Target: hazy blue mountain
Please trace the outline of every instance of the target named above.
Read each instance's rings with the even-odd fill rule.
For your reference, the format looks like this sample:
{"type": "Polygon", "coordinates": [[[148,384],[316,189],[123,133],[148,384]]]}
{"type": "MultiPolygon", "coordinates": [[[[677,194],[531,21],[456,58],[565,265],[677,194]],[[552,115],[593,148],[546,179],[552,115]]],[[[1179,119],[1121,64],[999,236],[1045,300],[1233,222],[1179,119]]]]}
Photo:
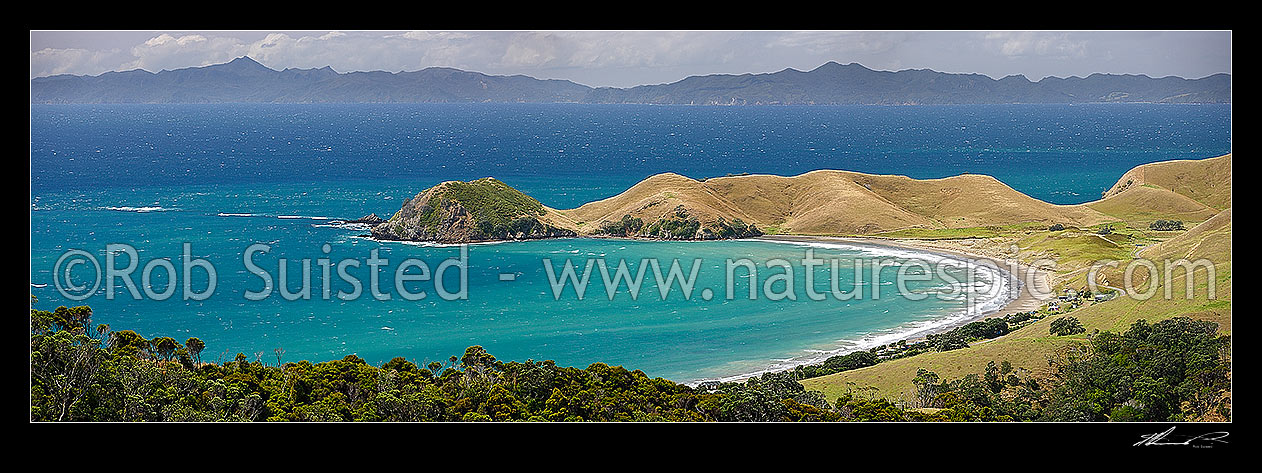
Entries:
{"type": "Polygon", "coordinates": [[[787,69],[775,73],[693,76],[673,83],[625,88],[593,88],[565,80],[542,80],[523,75],[501,76],[437,67],[411,72],[390,73],[385,71],[338,73],[331,68],[274,70],[243,56],[228,63],[152,73],[141,70],[105,73],[97,76],[60,75],[31,79],[31,103],[209,103],[242,102],[306,103],[385,102],[476,102],[696,104],[748,105],[755,104],[921,104],[1130,102],[1231,103],[1231,75],[1218,74],[1198,79],[1136,75],[1093,74],[1085,78],[1045,78],[1036,82],[1019,75],[996,80],[981,74],[948,74],[930,70],[876,71],[854,63],[846,65],[830,62],[810,71],[787,69]]]}

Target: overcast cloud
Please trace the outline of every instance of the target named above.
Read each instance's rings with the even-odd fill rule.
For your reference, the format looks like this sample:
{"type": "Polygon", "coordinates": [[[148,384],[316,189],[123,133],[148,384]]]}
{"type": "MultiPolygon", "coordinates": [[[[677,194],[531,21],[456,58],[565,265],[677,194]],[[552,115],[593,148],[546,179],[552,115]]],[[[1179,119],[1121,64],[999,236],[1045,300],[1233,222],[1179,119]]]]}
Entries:
{"type": "Polygon", "coordinates": [[[973,31],[949,32],[878,31],[543,31],[535,32],[317,31],[121,31],[95,32],[31,31],[31,77],[64,74],[90,75],[138,68],[153,71],[216,64],[246,55],[274,69],[332,67],[339,72],[378,70],[395,72],[442,66],[494,74],[523,74],[546,79],[568,79],[585,85],[622,87],[672,82],[694,74],[774,72],[786,68],[809,70],[829,61],[856,62],[877,70],[930,69],[944,72],[984,74],[996,78],[1020,73],[1035,81],[1046,76],[1083,76],[1097,72],[1197,78],[1231,70],[1231,32],[973,31]]]}

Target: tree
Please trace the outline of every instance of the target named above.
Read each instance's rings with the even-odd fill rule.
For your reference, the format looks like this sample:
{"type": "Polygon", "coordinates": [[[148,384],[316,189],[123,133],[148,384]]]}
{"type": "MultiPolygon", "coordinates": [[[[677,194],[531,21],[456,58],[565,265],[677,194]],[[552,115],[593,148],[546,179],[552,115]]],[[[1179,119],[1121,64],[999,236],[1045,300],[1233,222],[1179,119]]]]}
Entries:
{"type": "Polygon", "coordinates": [[[170,361],[177,350],[181,348],[181,345],[174,339],[170,337],[160,337],[150,341],[155,351],[166,361],[170,361]]]}
{"type": "Polygon", "coordinates": [[[117,354],[138,357],[147,357],[151,346],[150,341],[131,330],[122,330],[124,331],[111,332],[109,340],[109,349],[117,354]]]}
{"type": "Polygon", "coordinates": [[[985,371],[984,377],[987,387],[993,393],[997,394],[1002,390],[1004,385],[1000,375],[1000,370],[993,360],[988,362],[985,371]]]}
{"type": "Polygon", "coordinates": [[[48,336],[40,336],[32,342],[31,364],[32,382],[44,386],[53,401],[54,412],[49,412],[57,421],[66,420],[71,408],[87,395],[105,358],[98,341],[84,334],[62,330],[48,336]]]}
{"type": "Polygon", "coordinates": [[[916,399],[918,407],[937,407],[937,397],[940,392],[942,387],[938,384],[940,378],[936,373],[926,370],[923,368],[919,368],[913,382],[916,388],[916,399]]]}
{"type": "Polygon", "coordinates": [[[80,306],[72,308],[68,308],[61,306],[53,311],[53,323],[62,329],[72,331],[81,330],[85,328],[92,314],[91,308],[87,306],[80,306]]]}
{"type": "Polygon", "coordinates": [[[960,331],[954,330],[943,334],[933,335],[927,337],[931,342],[937,351],[947,351],[959,349],[968,348],[968,344],[965,335],[960,331]]]}
{"type": "Polygon", "coordinates": [[[186,341],[185,346],[192,358],[197,364],[201,364],[200,354],[205,348],[205,343],[197,337],[191,337],[186,341]]]}
{"type": "Polygon", "coordinates": [[[194,363],[186,346],[178,349],[175,353],[175,357],[183,367],[190,370],[195,369],[194,363]]]}
{"type": "Polygon", "coordinates": [[[1066,336],[1085,332],[1085,328],[1081,324],[1077,318],[1071,316],[1069,317],[1063,317],[1053,321],[1049,329],[1050,334],[1057,336],[1066,336]]]}
{"type": "Polygon", "coordinates": [[[405,373],[415,373],[419,371],[419,368],[413,363],[402,357],[395,357],[381,367],[383,370],[404,372],[405,373]]]}
{"type": "Polygon", "coordinates": [[[1102,332],[1092,337],[1090,345],[1085,350],[1052,360],[1055,385],[1046,418],[1056,421],[1094,421],[1117,420],[1155,421],[1187,421],[1217,411],[1221,413],[1227,404],[1224,395],[1230,387],[1228,353],[1230,337],[1217,335],[1217,325],[1211,322],[1193,320],[1186,317],[1176,317],[1152,324],[1140,319],[1123,333],[1102,332]]]}

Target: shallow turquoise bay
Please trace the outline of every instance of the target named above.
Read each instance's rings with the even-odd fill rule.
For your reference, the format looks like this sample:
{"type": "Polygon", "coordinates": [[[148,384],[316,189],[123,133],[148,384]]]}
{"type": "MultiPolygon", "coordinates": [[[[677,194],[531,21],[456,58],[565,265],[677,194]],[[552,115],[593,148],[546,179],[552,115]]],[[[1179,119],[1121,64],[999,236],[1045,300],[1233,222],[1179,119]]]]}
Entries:
{"type": "MultiPolygon", "coordinates": [[[[829,352],[867,346],[960,315],[965,302],[933,298],[914,302],[898,296],[892,283],[897,265],[880,272],[880,300],[872,300],[869,256],[902,261],[908,256],[857,248],[814,248],[813,256],[830,263],[815,268],[817,293],[829,294],[832,258],[839,260],[839,289],[854,292],[854,264],[862,264],[863,299],[811,301],[804,289],[804,245],[763,241],[667,242],[612,239],[568,239],[469,245],[467,300],[442,300],[430,282],[409,283],[404,289],[428,293],[422,301],[405,301],[395,289],[394,271],[405,258],[424,260],[432,274],[443,260],[460,256],[458,247],[371,241],[359,236],[365,232],[329,224],[343,215],[316,215],[315,209],[291,208],[292,192],[319,200],[338,200],[322,192],[281,187],[259,193],[237,185],[196,190],[58,195],[43,196],[32,213],[32,291],[44,306],[89,304],[95,309],[94,321],[147,336],[199,337],[207,343],[206,360],[229,359],[239,352],[274,362],[274,348],[284,348],[283,361],[335,359],[352,353],[378,364],[398,355],[422,363],[462,353],[465,347],[478,344],[505,360],[546,359],[577,367],[601,361],[684,382],[727,377],[819,358],[829,352]],[[84,302],[66,300],[56,291],[53,272],[58,256],[71,249],[86,250],[105,266],[105,245],[115,242],[135,246],[140,267],[156,258],[167,258],[179,269],[183,243],[189,242],[193,257],[204,259],[216,267],[217,287],[210,299],[184,301],[178,292],[169,300],[133,300],[118,278],[115,299],[106,299],[104,285],[84,302]],[[657,258],[664,276],[676,258],[685,274],[701,259],[691,299],[677,283],[663,300],[651,268],[646,270],[638,300],[633,300],[624,281],[611,301],[596,265],[582,301],[571,286],[556,299],[543,262],[546,257],[559,275],[568,259],[582,272],[588,258],[604,258],[611,273],[624,260],[633,277],[647,258],[657,258]],[[311,300],[284,299],[276,288],[265,300],[246,300],[245,293],[264,290],[264,280],[248,271],[242,258],[246,248],[255,242],[270,245],[269,252],[255,255],[253,262],[279,280],[279,258],[288,259],[287,288],[297,292],[302,284],[300,260],[311,259],[311,300]],[[351,292],[354,287],[330,271],[330,298],[325,300],[318,258],[359,260],[361,267],[347,269],[365,288],[355,301],[337,299],[338,291],[351,292]],[[786,271],[765,264],[778,257],[793,263],[796,300],[769,300],[762,291],[766,279],[786,271]],[[759,267],[757,300],[749,300],[746,270],[735,271],[734,299],[726,299],[727,259],[747,258],[759,267]],[[366,262],[374,248],[387,263],[380,272],[379,288],[392,299],[379,301],[368,292],[369,272],[366,262]],[[514,281],[500,281],[499,274],[514,274],[514,281]],[[706,289],[713,291],[711,301],[700,295],[706,289]]],[[[945,282],[937,278],[907,284],[916,291],[940,290],[945,282]]],[[[164,271],[154,271],[150,285],[159,293],[169,283],[164,271]]],[[[194,291],[204,291],[207,277],[198,269],[190,279],[194,291]]],[[[444,288],[458,289],[458,270],[448,270],[444,288]]],[[[130,258],[120,255],[115,267],[127,267],[130,258]]],[[[91,278],[80,266],[73,277],[91,278]]],[[[776,283],[774,293],[787,291],[787,284],[776,283]]],[[[132,276],[140,284],[139,269],[132,276]]]]}
{"type": "MultiPolygon", "coordinates": [[[[938,178],[967,172],[989,174],[1034,197],[1065,205],[1093,200],[1130,167],[1149,162],[1220,155],[1231,151],[1231,106],[1168,105],[843,107],[688,107],[545,105],[283,105],[209,105],[31,106],[31,290],[41,308],[86,304],[95,310],[93,321],[146,336],[199,337],[207,343],[204,360],[231,359],[238,352],[275,363],[275,348],[284,348],[283,361],[335,359],[354,353],[377,365],[398,355],[422,363],[457,355],[476,343],[505,360],[550,359],[564,365],[617,364],[681,382],[720,378],[793,365],[839,351],[886,343],[955,318],[965,309],[963,301],[880,299],[810,301],[804,297],[800,245],[762,241],[678,242],[573,239],[471,246],[468,300],[443,301],[432,294],[423,301],[377,300],[366,294],[353,301],[321,299],[322,274],[312,261],[312,300],[287,301],[275,293],[259,302],[243,296],[264,286],[243,264],[242,251],[255,242],[272,246],[258,261],[275,275],[281,257],[297,272],[301,259],[368,259],[372,248],[389,261],[380,286],[394,293],[393,268],[405,258],[420,258],[433,268],[460,249],[376,242],[358,237],[363,231],[328,225],[332,219],[393,214],[404,200],[441,181],[494,176],[557,209],[612,196],[657,172],[677,172],[697,179],[741,172],[792,175],[820,168],[938,178]],[[183,243],[218,269],[218,289],[208,300],[106,300],[102,289],[82,302],[59,296],[53,277],[57,259],[69,249],[85,250],[105,264],[104,248],[113,242],[133,245],[141,263],[167,257],[178,267],[183,243]],[[662,301],[650,272],[639,300],[631,300],[625,286],[609,301],[597,274],[582,301],[569,289],[556,301],[541,260],[588,259],[626,260],[635,271],[643,258],[703,260],[695,294],[686,300],[677,288],[662,301]],[[758,286],[774,273],[763,264],[774,257],[794,261],[799,300],[724,300],[724,260],[744,256],[759,264],[758,286]],[[705,287],[716,293],[711,301],[698,296],[705,287]]],[[[815,256],[851,261],[868,253],[854,248],[818,248],[815,256]]],[[[935,291],[942,280],[909,283],[914,291],[935,291]]],[[[819,291],[828,291],[828,266],[817,268],[819,291]]],[[[890,288],[893,272],[883,272],[876,286],[890,288]]],[[[853,272],[841,271],[843,290],[853,283],[853,272]]],[[[151,285],[165,288],[168,279],[158,271],[151,285]]],[[[367,267],[350,270],[366,283],[367,267]]],[[[337,280],[330,285],[333,292],[350,287],[337,280]]],[[[194,273],[193,286],[205,285],[204,276],[194,273]]],[[[294,273],[288,287],[297,288],[302,279],[294,273]]],[[[72,274],[87,277],[81,265],[72,274]]]]}

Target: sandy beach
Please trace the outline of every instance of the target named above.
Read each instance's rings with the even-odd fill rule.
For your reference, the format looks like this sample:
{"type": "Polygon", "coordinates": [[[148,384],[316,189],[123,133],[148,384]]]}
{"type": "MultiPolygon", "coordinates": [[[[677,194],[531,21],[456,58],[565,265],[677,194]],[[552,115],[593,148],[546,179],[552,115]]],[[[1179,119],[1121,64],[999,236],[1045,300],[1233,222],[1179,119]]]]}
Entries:
{"type": "Polygon", "coordinates": [[[998,251],[988,251],[965,247],[956,240],[929,240],[895,239],[793,235],[768,235],[758,239],[775,241],[837,243],[910,249],[983,263],[988,262],[1014,274],[1021,282],[1021,289],[1018,297],[996,311],[986,312],[962,321],[942,327],[935,331],[943,331],[978,320],[1034,310],[1055,296],[1051,291],[1046,271],[1023,264],[1016,260],[1003,258],[998,251]]]}
{"type": "MultiPolygon", "coordinates": [[[[975,321],[1038,309],[1049,299],[1054,297],[1045,271],[1003,257],[997,248],[971,248],[961,244],[960,240],[933,240],[891,239],[856,237],[840,237],[797,235],[766,235],[751,240],[805,243],[841,243],[857,246],[875,246],[928,253],[983,264],[989,263],[1011,273],[1021,281],[1021,289],[1017,297],[999,309],[981,313],[921,331],[905,339],[910,342],[923,341],[928,335],[941,333],[975,321]]],[[[790,364],[727,377],[697,381],[689,384],[695,385],[703,381],[739,381],[760,375],[766,372],[790,369],[790,364]]],[[[823,357],[807,360],[800,360],[792,365],[818,363],[823,357]]],[[[855,350],[840,350],[826,354],[832,356],[855,350]]]]}

